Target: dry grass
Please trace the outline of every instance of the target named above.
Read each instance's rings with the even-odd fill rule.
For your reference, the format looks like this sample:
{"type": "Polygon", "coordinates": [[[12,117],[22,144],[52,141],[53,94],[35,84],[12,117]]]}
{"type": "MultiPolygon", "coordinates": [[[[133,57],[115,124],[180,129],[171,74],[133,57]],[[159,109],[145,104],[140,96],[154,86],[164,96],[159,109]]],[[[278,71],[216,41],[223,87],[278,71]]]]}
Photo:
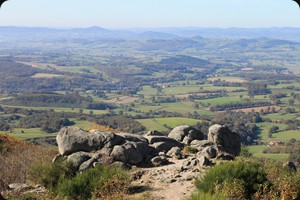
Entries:
{"type": "Polygon", "coordinates": [[[49,78],[60,77],[64,77],[64,75],[54,74],[39,73],[36,74],[30,77],[35,78],[49,78]]]}
{"type": "Polygon", "coordinates": [[[239,112],[239,111],[247,113],[250,112],[254,111],[255,112],[260,112],[262,109],[264,112],[268,111],[269,107],[270,108],[270,112],[274,107],[275,111],[276,112],[277,112],[281,110],[281,107],[277,106],[267,106],[263,107],[258,107],[248,108],[242,109],[230,110],[234,112],[239,112]]]}
{"type": "Polygon", "coordinates": [[[246,80],[242,78],[236,77],[214,77],[212,78],[208,78],[208,80],[214,81],[220,79],[222,81],[230,82],[234,83],[234,82],[238,83],[242,83],[246,82],[246,80]]]}
{"type": "Polygon", "coordinates": [[[100,125],[96,123],[94,123],[90,126],[91,127],[87,129],[90,131],[91,130],[98,130],[104,132],[119,133],[120,131],[121,130],[111,128],[106,126],[100,125]]]}
{"type": "Polygon", "coordinates": [[[213,95],[218,93],[190,93],[188,94],[187,94],[173,95],[177,98],[183,98],[181,99],[186,98],[187,98],[192,95],[199,96],[203,97],[210,94],[213,95]]]}
{"type": "Polygon", "coordinates": [[[131,103],[136,101],[140,99],[139,98],[126,96],[122,96],[122,97],[110,99],[111,100],[105,100],[102,102],[109,103],[124,104],[131,103]]]}
{"type": "Polygon", "coordinates": [[[53,148],[44,148],[34,145],[4,134],[0,134],[0,180],[1,182],[0,187],[0,191],[5,189],[8,184],[15,183],[25,183],[27,179],[30,168],[37,163],[51,163],[53,157],[57,154],[57,150],[53,148]]]}

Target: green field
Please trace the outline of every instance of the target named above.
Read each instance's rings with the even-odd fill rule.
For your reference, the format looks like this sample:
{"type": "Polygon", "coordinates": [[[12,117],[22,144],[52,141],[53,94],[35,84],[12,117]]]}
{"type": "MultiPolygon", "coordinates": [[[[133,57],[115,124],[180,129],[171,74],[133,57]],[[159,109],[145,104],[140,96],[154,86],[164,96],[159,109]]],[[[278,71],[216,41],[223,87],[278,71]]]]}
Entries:
{"type": "Polygon", "coordinates": [[[153,119],[142,119],[140,120],[136,120],[140,123],[144,126],[145,126],[147,131],[155,130],[159,131],[164,132],[168,131],[169,129],[160,124],[153,119]]]}
{"type": "Polygon", "coordinates": [[[70,120],[75,122],[75,124],[71,126],[73,126],[78,127],[84,129],[89,129],[92,125],[92,123],[87,121],[81,121],[74,119],[70,118],[70,120]]]}
{"type": "MultiPolygon", "coordinates": [[[[263,142],[267,142],[273,140],[275,139],[273,138],[269,138],[268,135],[269,129],[273,126],[278,126],[280,130],[285,130],[283,129],[287,126],[286,125],[278,123],[274,123],[264,122],[263,123],[259,123],[255,124],[260,128],[260,134],[259,136],[261,141],[263,142]]],[[[277,133],[274,133],[273,136],[274,137],[277,133]]]]}
{"type": "Polygon", "coordinates": [[[221,76],[219,77],[209,78],[208,80],[214,81],[220,79],[221,81],[234,82],[246,82],[246,80],[238,77],[223,76],[221,76]]]}
{"type": "Polygon", "coordinates": [[[184,125],[194,125],[198,123],[199,122],[201,121],[195,119],[175,117],[176,118],[155,118],[154,121],[156,121],[158,123],[162,125],[166,124],[169,127],[173,128],[177,126],[184,125]]]}
{"type": "Polygon", "coordinates": [[[169,131],[169,128],[166,127],[168,127],[173,128],[177,126],[184,125],[194,125],[201,121],[193,119],[185,118],[175,117],[173,118],[162,118],[146,119],[136,120],[139,122],[144,126],[145,126],[148,131],[152,130],[163,131],[161,132],[169,131]]]}
{"type": "Polygon", "coordinates": [[[287,142],[292,138],[297,139],[295,140],[300,140],[300,131],[298,130],[290,130],[288,131],[284,131],[276,133],[275,132],[272,136],[272,139],[276,141],[282,141],[287,142]]]}
{"type": "MultiPolygon", "coordinates": [[[[12,132],[5,132],[11,136],[13,136],[23,140],[25,139],[36,138],[47,137],[56,136],[57,133],[47,133],[40,130],[42,129],[38,128],[14,128],[12,132]],[[23,134],[22,132],[23,130],[23,134]]],[[[75,122],[75,124],[71,126],[73,126],[78,127],[84,129],[89,129],[90,126],[91,128],[91,123],[87,121],[80,121],[70,118],[70,120],[75,122]]]]}
{"type": "Polygon", "coordinates": [[[288,120],[293,119],[298,117],[294,114],[285,114],[276,113],[272,114],[269,114],[265,116],[267,117],[274,120],[288,120]]]}
{"type": "MultiPolygon", "coordinates": [[[[0,104],[0,106],[5,107],[20,108],[36,110],[48,110],[52,109],[56,112],[75,112],[79,113],[79,108],[73,108],[75,109],[63,107],[35,107],[19,106],[14,106],[2,104],[0,104]]],[[[83,113],[85,114],[89,114],[91,110],[93,113],[94,114],[98,114],[96,115],[105,114],[109,112],[105,110],[99,110],[87,109],[83,109],[83,113]]]]}
{"type": "Polygon", "coordinates": [[[263,151],[266,147],[267,149],[266,145],[255,145],[251,146],[247,146],[247,147],[251,153],[252,153],[254,157],[263,158],[267,158],[279,160],[287,160],[289,156],[289,154],[267,154],[263,153],[263,151]]]}
{"type": "Polygon", "coordinates": [[[52,134],[46,133],[41,131],[40,128],[32,128],[28,129],[20,128],[14,128],[12,132],[10,133],[6,133],[9,134],[11,136],[19,138],[25,140],[23,139],[36,138],[40,138],[45,137],[56,136],[56,133],[50,133],[52,134]],[[23,131],[25,133],[20,133],[23,131]]]}
{"type": "Polygon", "coordinates": [[[221,104],[236,103],[241,103],[244,101],[242,100],[237,96],[229,96],[227,97],[223,97],[208,99],[199,101],[199,102],[206,103],[206,104],[209,103],[212,105],[221,104]]]}

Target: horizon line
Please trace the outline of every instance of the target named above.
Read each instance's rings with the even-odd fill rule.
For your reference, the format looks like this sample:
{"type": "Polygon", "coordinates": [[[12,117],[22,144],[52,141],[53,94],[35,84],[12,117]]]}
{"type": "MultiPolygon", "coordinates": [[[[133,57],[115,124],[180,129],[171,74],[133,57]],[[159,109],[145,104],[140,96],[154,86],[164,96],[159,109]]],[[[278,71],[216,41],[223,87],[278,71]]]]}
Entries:
{"type": "Polygon", "coordinates": [[[280,26],[260,27],[212,27],[208,27],[188,26],[173,26],[167,27],[169,26],[157,27],[125,27],[127,28],[121,27],[107,27],[94,25],[92,26],[76,26],[72,27],[54,26],[29,26],[7,25],[0,25],[1,28],[39,28],[58,29],[81,29],[98,28],[110,30],[126,30],[141,29],[139,30],[147,29],[151,30],[152,29],[225,29],[223,30],[230,29],[278,29],[285,29],[283,28],[289,29],[287,28],[296,29],[300,29],[300,27],[288,26],[280,26]]]}

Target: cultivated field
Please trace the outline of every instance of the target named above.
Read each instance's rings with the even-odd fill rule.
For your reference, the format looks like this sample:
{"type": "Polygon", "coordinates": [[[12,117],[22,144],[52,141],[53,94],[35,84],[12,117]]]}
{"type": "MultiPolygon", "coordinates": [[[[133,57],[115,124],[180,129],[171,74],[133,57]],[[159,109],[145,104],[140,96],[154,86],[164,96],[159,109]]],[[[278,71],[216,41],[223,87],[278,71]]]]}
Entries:
{"type": "Polygon", "coordinates": [[[139,98],[127,96],[122,96],[120,97],[115,98],[108,100],[103,100],[103,102],[108,103],[122,104],[126,104],[134,102],[138,100],[139,100],[139,98]]]}
{"type": "Polygon", "coordinates": [[[49,78],[62,77],[66,77],[64,75],[54,74],[48,74],[42,73],[38,73],[30,77],[35,78],[49,78]]]}

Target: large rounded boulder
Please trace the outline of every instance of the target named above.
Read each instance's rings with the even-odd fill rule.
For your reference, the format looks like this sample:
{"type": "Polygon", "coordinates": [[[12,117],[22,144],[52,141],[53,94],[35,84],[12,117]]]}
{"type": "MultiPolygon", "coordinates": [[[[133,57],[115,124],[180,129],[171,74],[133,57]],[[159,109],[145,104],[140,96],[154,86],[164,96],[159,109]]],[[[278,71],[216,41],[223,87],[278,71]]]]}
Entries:
{"type": "Polygon", "coordinates": [[[178,141],[188,145],[194,140],[203,140],[204,138],[204,136],[202,132],[190,126],[186,125],[182,125],[182,126],[175,127],[169,134],[168,137],[172,138],[178,141]]]}
{"type": "Polygon", "coordinates": [[[76,127],[65,127],[61,129],[56,138],[58,146],[59,153],[62,155],[69,155],[76,152],[80,151],[89,152],[97,150],[104,148],[111,148],[122,141],[124,138],[115,134],[111,133],[104,132],[98,131],[92,131],[88,132],[76,127]]]}
{"type": "Polygon", "coordinates": [[[224,151],[235,156],[239,154],[241,149],[241,139],[239,135],[239,134],[236,133],[231,131],[228,127],[223,125],[215,124],[209,128],[208,139],[208,141],[213,143],[217,145],[221,149],[219,150],[224,151]]]}
{"type": "Polygon", "coordinates": [[[154,149],[149,146],[148,145],[147,143],[143,142],[135,142],[127,141],[126,143],[122,145],[115,145],[112,151],[111,156],[114,160],[123,162],[131,165],[135,165],[140,164],[148,158],[148,156],[152,154],[154,150],[154,149]]]}

